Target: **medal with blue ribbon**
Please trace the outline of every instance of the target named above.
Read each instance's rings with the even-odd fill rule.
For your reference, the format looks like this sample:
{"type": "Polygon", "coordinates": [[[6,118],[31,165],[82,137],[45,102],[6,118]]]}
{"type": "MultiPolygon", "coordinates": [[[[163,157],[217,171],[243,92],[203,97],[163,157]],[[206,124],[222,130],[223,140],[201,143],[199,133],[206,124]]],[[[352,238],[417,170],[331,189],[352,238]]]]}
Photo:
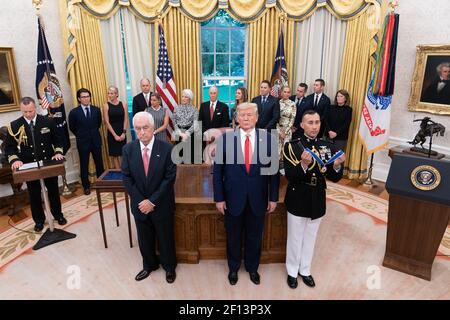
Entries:
{"type": "Polygon", "coordinates": [[[337,159],[345,153],[341,150],[340,150],[331,157],[328,161],[324,162],[315,152],[308,148],[305,148],[306,151],[310,153],[313,158],[317,161],[320,167],[320,171],[323,173],[325,173],[327,169],[326,166],[332,163],[337,159]]]}

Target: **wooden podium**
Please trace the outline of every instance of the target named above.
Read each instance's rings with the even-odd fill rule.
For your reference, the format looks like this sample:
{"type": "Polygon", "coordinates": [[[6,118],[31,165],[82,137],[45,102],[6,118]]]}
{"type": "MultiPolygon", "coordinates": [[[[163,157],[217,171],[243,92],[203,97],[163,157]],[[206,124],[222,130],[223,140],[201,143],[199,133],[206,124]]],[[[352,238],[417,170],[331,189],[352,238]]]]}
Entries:
{"type": "Polygon", "coordinates": [[[450,218],[450,182],[447,178],[450,174],[450,161],[438,160],[412,156],[399,153],[393,153],[393,159],[386,184],[386,188],[389,193],[389,204],[386,249],[383,266],[431,281],[431,273],[432,265],[450,218]]]}
{"type": "Polygon", "coordinates": [[[20,170],[15,170],[12,174],[14,183],[21,183],[29,181],[39,180],[41,187],[42,197],[44,201],[44,210],[49,227],[32,249],[36,250],[55,243],[76,237],[76,235],[59,229],[54,228],[53,218],[51,214],[50,206],[47,191],[45,186],[44,179],[65,174],[65,167],[63,162],[57,161],[51,161],[46,164],[35,168],[20,170]]]}

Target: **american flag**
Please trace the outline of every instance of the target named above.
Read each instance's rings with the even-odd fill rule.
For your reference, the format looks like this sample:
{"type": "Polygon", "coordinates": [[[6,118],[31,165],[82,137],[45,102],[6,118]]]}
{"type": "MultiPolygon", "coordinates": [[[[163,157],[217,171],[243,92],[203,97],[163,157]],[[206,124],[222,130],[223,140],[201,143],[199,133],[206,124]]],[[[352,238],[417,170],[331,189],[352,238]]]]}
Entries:
{"type": "MultiPolygon", "coordinates": [[[[161,25],[159,25],[159,42],[158,65],[156,77],[156,90],[160,95],[162,99],[163,106],[167,107],[169,111],[170,118],[172,119],[172,115],[174,108],[177,104],[176,86],[173,80],[173,71],[169,59],[163,29],[161,25]]],[[[174,127],[172,121],[171,119],[167,129],[167,133],[169,137],[172,136],[174,127]]]]}

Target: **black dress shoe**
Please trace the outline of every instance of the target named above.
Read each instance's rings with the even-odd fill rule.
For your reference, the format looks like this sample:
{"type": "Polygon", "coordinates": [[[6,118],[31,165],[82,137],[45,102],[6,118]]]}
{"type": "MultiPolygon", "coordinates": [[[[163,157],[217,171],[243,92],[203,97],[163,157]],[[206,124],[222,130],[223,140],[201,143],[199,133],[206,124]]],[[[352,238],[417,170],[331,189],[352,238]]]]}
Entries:
{"type": "Polygon", "coordinates": [[[44,224],[42,223],[36,223],[34,227],[34,231],[39,232],[43,230],[44,226],[44,224]]]}
{"type": "Polygon", "coordinates": [[[175,281],[176,277],[176,272],[174,271],[167,271],[166,274],[166,281],[169,283],[173,283],[175,281]]]}
{"type": "Polygon", "coordinates": [[[299,275],[301,276],[303,281],[307,286],[311,287],[315,287],[315,283],[313,277],[311,275],[307,276],[299,275]]]}
{"type": "Polygon", "coordinates": [[[249,275],[250,275],[250,279],[254,284],[259,285],[260,283],[260,274],[259,276],[258,272],[250,272],[249,275]]]}
{"type": "Polygon", "coordinates": [[[238,281],[238,276],[237,272],[229,272],[228,277],[229,282],[231,285],[235,285],[238,281]]]}
{"type": "Polygon", "coordinates": [[[85,195],[89,195],[91,193],[90,188],[86,188],[85,190],[84,188],[84,193],[85,195]]]}
{"type": "Polygon", "coordinates": [[[62,217],[57,220],[59,225],[63,225],[67,224],[67,220],[63,217],[62,217]]]}
{"type": "Polygon", "coordinates": [[[287,278],[287,282],[289,287],[293,289],[297,288],[298,284],[297,279],[298,278],[292,277],[288,275],[287,278]]]}
{"type": "Polygon", "coordinates": [[[158,269],[158,267],[155,267],[155,268],[148,270],[144,269],[139,272],[136,276],[135,279],[136,281],[140,281],[148,277],[151,273],[153,271],[158,269]]]}

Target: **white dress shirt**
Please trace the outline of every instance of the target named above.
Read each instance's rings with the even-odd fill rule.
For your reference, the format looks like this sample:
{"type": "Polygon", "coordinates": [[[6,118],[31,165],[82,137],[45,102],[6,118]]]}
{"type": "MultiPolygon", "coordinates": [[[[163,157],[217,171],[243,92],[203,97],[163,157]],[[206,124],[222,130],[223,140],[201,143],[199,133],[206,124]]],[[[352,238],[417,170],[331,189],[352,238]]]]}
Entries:
{"type": "Polygon", "coordinates": [[[256,132],[255,128],[251,129],[249,132],[245,132],[244,130],[240,128],[240,133],[241,143],[242,153],[244,156],[245,159],[245,142],[248,134],[251,136],[249,137],[252,150],[252,154],[253,154],[255,146],[256,136],[256,132]]]}
{"type": "Polygon", "coordinates": [[[144,148],[147,147],[147,153],[149,161],[150,161],[151,155],[152,150],[154,142],[154,135],[146,147],[140,140],[140,142],[141,156],[143,157],[144,148]]]}
{"type": "Polygon", "coordinates": [[[313,105],[315,104],[316,98],[317,96],[317,104],[318,104],[320,100],[323,93],[317,94],[315,92],[314,96],[313,105]]]}
{"type": "Polygon", "coordinates": [[[37,113],[32,120],[30,120],[25,117],[24,118],[28,124],[29,126],[30,124],[30,122],[33,121],[33,124],[36,125],[36,123],[37,113]]]}
{"type": "MultiPolygon", "coordinates": [[[[144,149],[144,148],[147,147],[147,153],[149,161],[149,166],[153,165],[150,162],[152,150],[155,138],[154,139],[154,135],[151,140],[148,144],[149,145],[145,146],[140,140],[140,142],[141,157],[143,157],[144,149]]],[[[155,207],[156,207],[154,203],[153,203],[148,199],[146,200],[149,200],[151,204],[155,207]]]]}

